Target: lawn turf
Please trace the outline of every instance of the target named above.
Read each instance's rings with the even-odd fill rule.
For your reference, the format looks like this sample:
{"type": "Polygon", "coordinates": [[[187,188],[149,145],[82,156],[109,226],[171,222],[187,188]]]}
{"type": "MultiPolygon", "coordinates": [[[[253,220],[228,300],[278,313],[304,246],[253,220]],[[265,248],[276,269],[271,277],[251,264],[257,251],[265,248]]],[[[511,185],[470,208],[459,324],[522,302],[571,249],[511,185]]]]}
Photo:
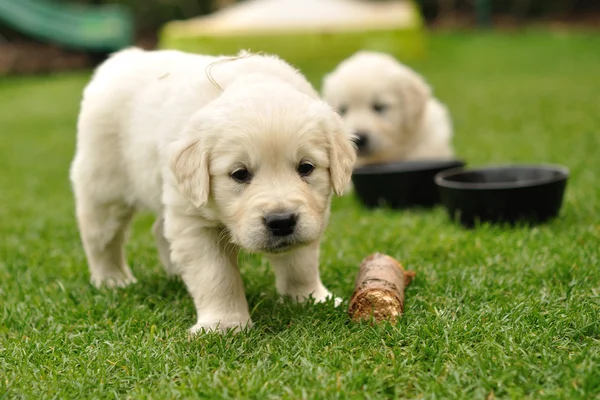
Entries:
{"type": "MultiPolygon", "coordinates": [[[[335,199],[321,257],[323,282],[336,294],[348,300],[361,258],[374,251],[387,252],[418,273],[406,293],[406,313],[397,325],[372,326],[349,323],[343,307],[336,309],[330,304],[301,305],[278,303],[271,270],[258,256],[243,256],[242,270],[255,328],[241,335],[209,335],[190,340],[186,331],[195,321],[194,306],[181,282],[167,280],[157,258],[151,231],[152,217],[144,214],[135,221],[127,255],[139,283],[124,290],[95,290],[88,282],[88,273],[73,214],[73,202],[67,178],[74,147],[75,123],[80,93],[89,74],[0,80],[0,374],[0,398],[306,398],[486,398],[600,398],[600,50],[600,35],[534,32],[505,35],[456,33],[432,35],[428,59],[410,63],[425,75],[454,115],[457,153],[472,165],[507,162],[553,162],[569,166],[571,174],[561,218],[536,228],[485,226],[469,231],[451,223],[442,208],[401,212],[363,210],[352,196],[335,199]]],[[[330,66],[326,60],[320,65],[298,65],[316,84],[330,66]]]]}

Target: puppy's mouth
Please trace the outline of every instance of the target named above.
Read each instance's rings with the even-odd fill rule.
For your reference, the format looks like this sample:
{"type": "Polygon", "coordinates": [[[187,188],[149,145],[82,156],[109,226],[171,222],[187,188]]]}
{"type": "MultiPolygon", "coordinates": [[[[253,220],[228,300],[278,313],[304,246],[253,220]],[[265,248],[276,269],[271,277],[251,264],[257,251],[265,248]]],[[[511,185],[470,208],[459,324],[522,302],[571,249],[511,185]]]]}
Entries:
{"type": "Polygon", "coordinates": [[[307,243],[292,238],[288,239],[286,238],[285,240],[271,241],[262,249],[263,252],[273,254],[284,253],[305,245],[307,243]]]}

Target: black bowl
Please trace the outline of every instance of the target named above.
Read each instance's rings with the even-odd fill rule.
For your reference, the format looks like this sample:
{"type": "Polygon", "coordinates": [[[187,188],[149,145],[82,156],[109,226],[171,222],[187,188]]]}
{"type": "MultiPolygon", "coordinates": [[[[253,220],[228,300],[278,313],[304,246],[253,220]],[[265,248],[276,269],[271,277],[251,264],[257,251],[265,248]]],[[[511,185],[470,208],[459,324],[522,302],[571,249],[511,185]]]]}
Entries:
{"type": "Polygon", "coordinates": [[[513,166],[501,166],[471,169],[455,169],[442,172],[436,175],[434,182],[438,185],[442,201],[452,219],[457,219],[465,226],[472,227],[478,222],[506,223],[513,224],[517,222],[542,223],[557,216],[561,207],[569,172],[565,167],[553,165],[515,165],[513,166]]]}
{"type": "Polygon", "coordinates": [[[434,181],[435,175],[441,171],[453,168],[464,166],[465,162],[458,160],[427,160],[395,163],[375,164],[356,168],[353,173],[352,178],[355,191],[362,203],[368,207],[386,206],[399,209],[418,206],[423,207],[430,207],[440,202],[440,196],[434,181]]]}

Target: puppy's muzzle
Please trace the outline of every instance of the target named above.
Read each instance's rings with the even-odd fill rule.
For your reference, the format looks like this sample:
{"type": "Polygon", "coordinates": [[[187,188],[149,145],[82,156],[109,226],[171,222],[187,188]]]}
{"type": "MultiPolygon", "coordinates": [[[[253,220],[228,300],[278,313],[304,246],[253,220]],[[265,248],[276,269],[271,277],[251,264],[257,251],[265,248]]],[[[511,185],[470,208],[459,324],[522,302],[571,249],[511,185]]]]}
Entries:
{"type": "Polygon", "coordinates": [[[288,236],[293,234],[297,223],[298,218],[296,214],[290,213],[272,213],[264,216],[264,223],[273,236],[279,237],[283,237],[288,236]]]}

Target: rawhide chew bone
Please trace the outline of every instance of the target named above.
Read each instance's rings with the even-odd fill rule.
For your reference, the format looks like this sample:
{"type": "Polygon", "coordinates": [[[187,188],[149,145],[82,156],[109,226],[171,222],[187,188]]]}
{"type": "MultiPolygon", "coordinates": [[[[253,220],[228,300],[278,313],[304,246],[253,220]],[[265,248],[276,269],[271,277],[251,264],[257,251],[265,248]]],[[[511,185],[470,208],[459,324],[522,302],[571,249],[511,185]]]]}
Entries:
{"type": "Polygon", "coordinates": [[[415,271],[406,271],[398,261],[386,254],[376,253],[367,257],[362,261],[355,284],[355,289],[352,295],[348,311],[351,319],[356,320],[373,320],[378,323],[387,320],[394,322],[400,317],[404,309],[404,289],[411,282],[415,275],[415,271]]]}

